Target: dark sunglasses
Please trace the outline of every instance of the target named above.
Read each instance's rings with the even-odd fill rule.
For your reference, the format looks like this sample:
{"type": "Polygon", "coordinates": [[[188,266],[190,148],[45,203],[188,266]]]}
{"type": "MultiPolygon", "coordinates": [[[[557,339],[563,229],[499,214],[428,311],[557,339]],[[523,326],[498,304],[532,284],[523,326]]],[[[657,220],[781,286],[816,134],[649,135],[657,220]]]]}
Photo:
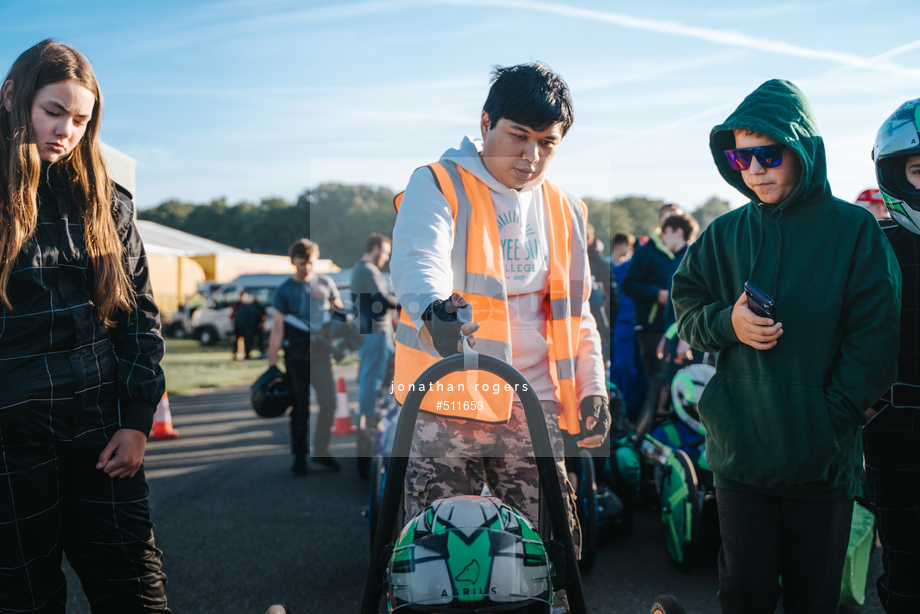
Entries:
{"type": "Polygon", "coordinates": [[[756,157],[760,165],[765,168],[772,168],[778,166],[782,163],[782,145],[772,145],[756,147],[725,150],[726,155],[733,170],[748,170],[751,164],[752,158],[756,157]]]}

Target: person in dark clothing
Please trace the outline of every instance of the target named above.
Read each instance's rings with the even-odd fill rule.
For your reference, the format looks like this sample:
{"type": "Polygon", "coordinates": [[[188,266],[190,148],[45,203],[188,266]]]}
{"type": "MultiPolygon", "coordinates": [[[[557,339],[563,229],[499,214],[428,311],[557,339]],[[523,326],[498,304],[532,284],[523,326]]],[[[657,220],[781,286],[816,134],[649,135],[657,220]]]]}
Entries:
{"type": "Polygon", "coordinates": [[[328,447],[335,408],[335,389],[330,356],[332,349],[330,344],[319,332],[330,321],[332,307],[345,308],[337,288],[331,277],[312,273],[313,263],[319,254],[319,246],[307,239],[300,239],[290,246],[289,255],[297,272],[276,290],[274,302],[275,315],[269,346],[268,367],[275,367],[281,347],[285,348],[285,368],[291,374],[295,399],[291,415],[292,451],[294,455],[294,463],[291,468],[295,475],[306,475],[308,471],[307,458],[334,471],[340,471],[340,464],[329,454],[328,447]],[[313,453],[309,455],[309,388],[312,384],[320,409],[314,439],[313,453]]]}
{"type": "Polygon", "coordinates": [[[647,243],[636,250],[629,266],[622,284],[623,293],[632,298],[634,303],[637,337],[647,379],[652,380],[656,369],[658,345],[664,333],[664,310],[669,300],[668,283],[673,271],[673,254],[661,241],[661,225],[668,216],[684,213],[681,208],[673,204],[666,204],[659,210],[659,227],[647,243]]]}
{"type": "Polygon", "coordinates": [[[234,345],[233,343],[234,360],[248,359],[252,346],[255,323],[258,316],[257,310],[247,291],[243,290],[238,301],[233,304],[230,317],[233,327],[234,345]]]}
{"type": "Polygon", "coordinates": [[[618,282],[614,267],[610,259],[607,260],[607,269],[609,272],[609,277],[607,291],[609,307],[609,320],[610,338],[613,339],[613,326],[620,308],[620,295],[618,282]]]}
{"type": "Polygon", "coordinates": [[[258,295],[253,296],[244,290],[241,294],[239,301],[233,305],[231,316],[235,336],[234,350],[236,359],[250,359],[252,350],[257,347],[260,354],[265,354],[263,325],[266,318],[266,312],[258,295]]]}
{"type": "Polygon", "coordinates": [[[920,314],[920,289],[916,283],[920,274],[920,134],[920,98],[903,104],[884,123],[878,133],[873,151],[879,185],[891,217],[880,221],[899,263],[902,280],[902,295],[897,380],[867,414],[871,418],[863,428],[865,461],[870,497],[877,520],[882,550],[883,573],[877,581],[878,596],[887,614],[920,613],[920,517],[917,512],[920,501],[920,348],[917,337],[920,314]]]}
{"type": "Polygon", "coordinates": [[[252,336],[253,344],[260,354],[258,358],[266,358],[265,349],[266,334],[265,327],[265,323],[267,319],[267,312],[260,296],[257,294],[253,296],[252,302],[256,316],[253,320],[252,336]]]}
{"type": "Polygon", "coordinates": [[[603,243],[596,238],[594,225],[588,223],[586,227],[588,263],[593,281],[592,291],[589,302],[602,343],[602,353],[606,364],[610,356],[610,343],[609,345],[611,314],[611,288],[615,293],[617,289],[615,279],[611,274],[610,266],[602,254],[604,247],[603,243]]]}
{"type": "Polygon", "coordinates": [[[867,211],[833,196],[828,182],[824,146],[809,102],[798,88],[788,81],[771,80],[758,87],[710,136],[710,150],[721,176],[751,201],[715,219],[689,248],[673,280],[672,290],[679,335],[695,349],[718,354],[717,369],[697,407],[706,432],[706,459],[715,477],[722,542],[719,558],[719,600],[723,614],[772,614],[781,595],[785,613],[837,614],[855,494],[861,490],[862,426],[866,421],[865,412],[894,381],[896,373],[901,276],[894,255],[875,218],[867,211]],[[743,286],[749,281],[775,300],[776,319],[758,316],[749,308],[743,286]]]}
{"type": "MultiPolygon", "coordinates": [[[[662,223],[661,230],[662,243],[674,254],[672,273],[669,277],[667,287],[669,294],[671,290],[673,274],[678,269],[691,242],[695,239],[699,226],[694,217],[689,214],[671,215],[662,223]]],[[[689,361],[693,359],[693,353],[688,343],[675,336],[671,349],[676,357],[689,361]]],[[[666,333],[676,322],[672,301],[668,300],[665,307],[664,322],[664,329],[666,333]]],[[[667,340],[664,335],[659,343],[658,354],[659,359],[663,358],[667,340]]]]}
{"type": "Polygon", "coordinates": [[[361,359],[359,373],[359,413],[368,417],[374,410],[378,388],[383,378],[394,349],[391,315],[398,303],[395,295],[391,293],[380,269],[388,262],[391,251],[391,242],[389,238],[373,232],[367,239],[362,259],[352,268],[351,290],[357,298],[360,321],[360,329],[363,339],[358,351],[361,359]]]}
{"type": "Polygon", "coordinates": [[[111,180],[99,145],[101,92],[89,61],[75,49],[47,39],[20,54],[2,84],[0,111],[0,304],[4,325],[0,331],[0,612],[62,613],[68,600],[61,564],[63,553],[76,572],[94,612],[168,613],[160,551],[155,546],[143,462],[146,442],[157,405],[166,390],[160,363],[164,350],[157,307],[153,300],[145,251],[134,222],[134,207],[129,193],[111,180]]]}
{"type": "MultiPolygon", "coordinates": [[[[639,349],[634,314],[633,300],[624,293],[618,296],[618,307],[611,329],[611,352],[610,379],[619,389],[623,397],[627,415],[631,419],[635,419],[641,410],[648,386],[643,363],[639,349]]],[[[611,261],[613,282],[622,285],[633,254],[633,247],[637,240],[629,233],[619,233],[614,236],[611,261]]]]}

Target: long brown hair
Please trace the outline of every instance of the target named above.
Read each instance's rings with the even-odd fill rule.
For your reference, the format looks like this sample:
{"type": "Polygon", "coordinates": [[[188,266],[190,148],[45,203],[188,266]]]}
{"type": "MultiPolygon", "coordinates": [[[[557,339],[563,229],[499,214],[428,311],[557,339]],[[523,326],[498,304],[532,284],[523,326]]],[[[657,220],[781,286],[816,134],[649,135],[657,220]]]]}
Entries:
{"type": "Polygon", "coordinates": [[[35,231],[37,220],[37,194],[41,173],[41,161],[31,122],[32,107],[36,92],[47,85],[72,80],[89,90],[95,97],[94,108],[83,137],[70,154],[54,163],[70,184],[74,200],[83,217],[86,248],[93,265],[94,279],[93,300],[98,320],[106,326],[113,326],[116,311],[130,311],[134,306],[133,288],[128,279],[124,249],[117,232],[113,212],[113,186],[101,153],[99,134],[102,105],[102,95],[92,67],[86,57],[67,45],[48,38],[18,56],[3,82],[12,81],[11,112],[0,103],[0,302],[8,310],[14,310],[8,295],[9,282],[19,251],[35,231]]]}

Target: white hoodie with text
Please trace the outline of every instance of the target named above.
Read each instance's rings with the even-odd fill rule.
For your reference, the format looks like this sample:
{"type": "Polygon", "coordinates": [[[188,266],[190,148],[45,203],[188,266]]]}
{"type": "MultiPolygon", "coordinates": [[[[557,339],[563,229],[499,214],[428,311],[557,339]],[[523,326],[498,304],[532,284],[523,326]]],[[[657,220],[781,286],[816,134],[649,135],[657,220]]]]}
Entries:
{"type": "MultiPolygon", "coordinates": [[[[549,371],[548,347],[546,341],[547,322],[541,308],[548,289],[549,241],[541,178],[517,190],[507,187],[492,176],[481,159],[482,142],[466,136],[458,149],[449,149],[440,159],[455,162],[489,186],[499,231],[511,321],[512,365],[522,373],[532,385],[540,400],[555,400],[555,391],[549,371]]],[[[438,188],[430,171],[423,167],[414,172],[404,194],[393,233],[391,276],[397,297],[419,331],[422,327],[421,314],[432,301],[449,297],[454,286],[450,255],[453,245],[453,227],[450,207],[438,188]]],[[[576,393],[579,400],[591,395],[606,396],[605,371],[598,332],[587,299],[583,307],[576,365],[576,393]]],[[[432,356],[440,357],[432,345],[419,335],[420,346],[432,356]]],[[[461,312],[461,318],[469,320],[470,314],[461,312]]],[[[472,313],[471,321],[476,321],[476,314],[472,313]]]]}

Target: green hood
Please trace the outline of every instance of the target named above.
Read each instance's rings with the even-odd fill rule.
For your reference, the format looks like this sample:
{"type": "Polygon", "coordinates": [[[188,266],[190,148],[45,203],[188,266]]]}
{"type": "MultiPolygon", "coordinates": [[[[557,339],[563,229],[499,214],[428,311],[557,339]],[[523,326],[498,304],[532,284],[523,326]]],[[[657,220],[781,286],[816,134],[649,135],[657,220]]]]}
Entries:
{"type": "Polygon", "coordinates": [[[759,202],[755,193],[745,185],[740,172],[732,169],[724,152],[735,147],[733,129],[746,128],[773,138],[794,151],[801,163],[801,175],[798,185],[786,200],[776,205],[775,210],[781,210],[795,204],[830,197],[831,191],[827,178],[825,148],[816,123],[811,105],[802,92],[793,84],[784,80],[770,80],[760,86],[744,100],[726,121],[712,130],[710,136],[710,146],[713,157],[721,175],[730,184],[754,203],[759,202]]]}

